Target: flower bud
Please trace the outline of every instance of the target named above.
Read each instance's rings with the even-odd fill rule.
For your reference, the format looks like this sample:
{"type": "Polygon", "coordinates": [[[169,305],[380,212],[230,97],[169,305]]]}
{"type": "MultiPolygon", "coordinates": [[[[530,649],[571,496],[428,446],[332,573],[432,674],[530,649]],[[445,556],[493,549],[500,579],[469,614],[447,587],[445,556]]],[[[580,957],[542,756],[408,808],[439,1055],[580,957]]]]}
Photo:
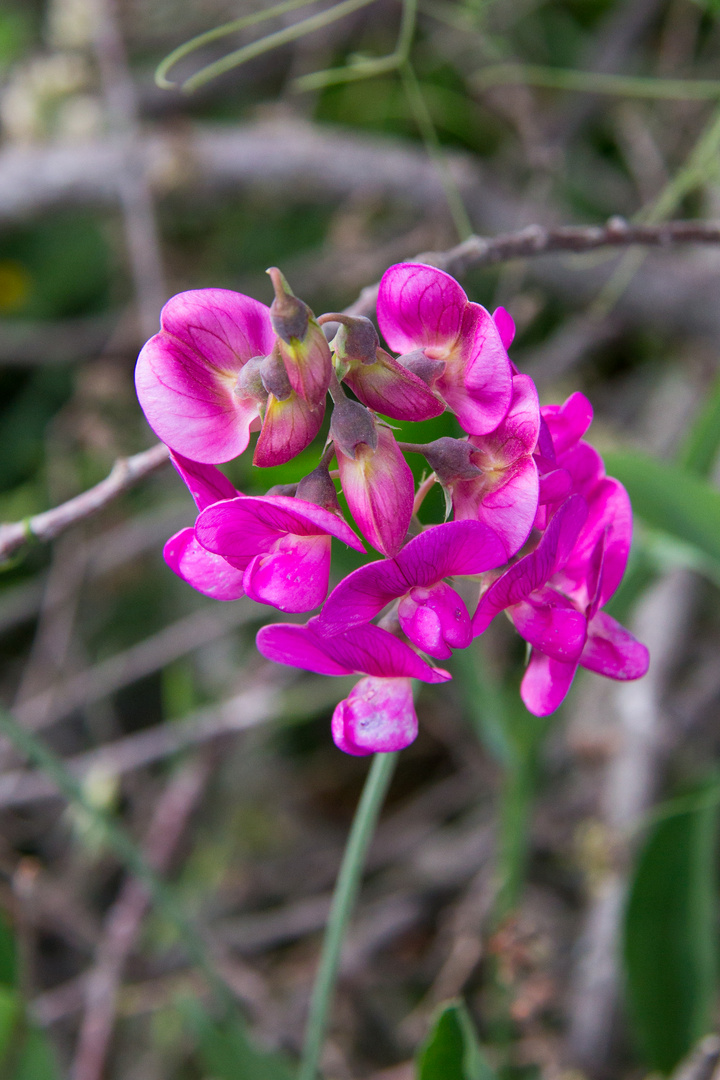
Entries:
{"type": "Polygon", "coordinates": [[[266,359],[263,355],[250,358],[240,371],[235,385],[234,392],[239,398],[255,400],[264,404],[267,399],[268,391],[263,382],[261,369],[266,359]]]}
{"type": "Polygon", "coordinates": [[[358,365],[372,364],[376,362],[376,354],[378,347],[378,335],[371,321],[364,317],[344,317],[333,341],[333,347],[338,378],[343,378],[347,372],[358,365]]]}
{"type": "Polygon", "coordinates": [[[290,396],[293,389],[277,343],[271,354],[263,359],[259,369],[262,383],[266,391],[271,394],[279,401],[286,401],[290,396]]]}
{"type": "Polygon", "coordinates": [[[397,358],[399,364],[418,377],[430,387],[442,375],[446,367],[445,360],[430,359],[422,349],[418,349],[402,355],[397,358]]]}
{"type": "Polygon", "coordinates": [[[365,406],[344,396],[335,402],[330,425],[330,435],[338,450],[347,457],[354,460],[357,446],[364,444],[374,451],[378,444],[378,436],[372,415],[365,406]]]}
{"type": "Polygon", "coordinates": [[[339,511],[339,506],[336,489],[327,465],[321,464],[298,483],[295,494],[300,499],[317,505],[329,511],[339,511]]]}
{"type": "Polygon", "coordinates": [[[268,271],[273,283],[275,298],[270,309],[272,326],[277,334],[276,348],[284,363],[290,385],[295,392],[307,402],[311,409],[323,406],[332,373],[332,360],[328,343],[310,308],[294,295],[281,272],[273,267],[268,271]]]}
{"type": "Polygon", "coordinates": [[[270,467],[288,462],[308,446],[318,434],[323,421],[324,407],[314,409],[299,395],[292,391],[286,399],[281,400],[270,393],[263,419],[262,428],[256,444],[253,459],[253,464],[260,467],[270,467]]]}
{"type": "Polygon", "coordinates": [[[381,425],[376,428],[378,442],[375,449],[364,443],[358,443],[354,459],[347,456],[337,447],[337,459],[343,491],[354,519],[367,539],[385,555],[394,556],[400,549],[405,541],[412,514],[414,491],[413,475],[389,428],[381,425]]]}
{"type": "Polygon", "coordinates": [[[465,440],[448,437],[442,437],[425,445],[423,453],[428,463],[435,473],[441,484],[449,484],[457,480],[469,480],[482,475],[482,470],[473,463],[472,456],[477,450],[472,444],[465,440]]]}

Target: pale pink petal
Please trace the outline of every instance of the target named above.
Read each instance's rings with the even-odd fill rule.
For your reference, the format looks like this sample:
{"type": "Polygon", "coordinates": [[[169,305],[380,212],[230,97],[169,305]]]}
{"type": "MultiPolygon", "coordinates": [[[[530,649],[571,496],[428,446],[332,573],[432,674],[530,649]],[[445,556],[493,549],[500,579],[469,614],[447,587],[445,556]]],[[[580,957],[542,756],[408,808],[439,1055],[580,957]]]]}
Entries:
{"type": "Polygon", "coordinates": [[[354,461],[337,450],[337,459],[342,487],[352,514],[361,531],[371,544],[384,554],[392,556],[400,549],[406,537],[412,515],[414,492],[414,482],[412,473],[390,430],[383,425],[377,425],[378,445],[375,451],[363,443],[358,446],[354,461]]]}
{"type": "Polygon", "coordinates": [[[383,350],[378,349],[378,361],[371,364],[357,364],[346,376],[344,380],[363,404],[372,409],[393,419],[419,421],[440,415],[446,407],[423,380],[401,365],[398,361],[383,350]]]}
{"type": "Polygon", "coordinates": [[[472,640],[471,622],[465,604],[457,592],[444,582],[440,582],[429,588],[415,586],[401,599],[398,610],[398,616],[401,628],[412,643],[428,654],[442,659],[450,658],[452,648],[466,648],[472,640]]]}
{"type": "Polygon", "coordinates": [[[146,343],[139,355],[135,371],[135,383],[139,401],[148,422],[160,439],[173,449],[196,461],[207,463],[217,463],[230,460],[243,452],[248,446],[251,422],[260,414],[257,403],[237,396],[234,392],[238,369],[225,371],[213,367],[187,344],[162,331],[146,343]]]}
{"type": "Polygon", "coordinates": [[[588,399],[580,392],[575,392],[561,405],[549,405],[543,407],[542,414],[551,432],[556,454],[563,454],[580,440],[591,424],[593,417],[593,411],[592,406],[588,399]]]}
{"type": "Polygon", "coordinates": [[[580,660],[582,666],[605,676],[620,680],[631,680],[639,678],[646,674],[649,664],[649,654],[647,648],[636,639],[630,632],[605,612],[598,612],[589,623],[588,638],[580,660]]]}
{"type": "Polygon", "coordinates": [[[161,313],[161,329],[188,345],[210,365],[219,370],[237,372],[251,357],[267,355],[272,349],[275,337],[271,325],[269,308],[255,299],[230,290],[215,288],[207,288],[177,294],[166,303],[161,313]]]}
{"type": "Polygon", "coordinates": [[[320,629],[319,621],[316,616],[304,626],[288,624],[276,624],[264,627],[258,633],[256,641],[259,651],[268,659],[324,674],[364,674],[386,677],[404,676],[432,683],[448,681],[450,674],[439,668],[432,668],[410,647],[388,632],[371,624],[326,636],[320,629]]]}
{"type": "Polygon", "coordinates": [[[286,400],[280,401],[273,394],[269,395],[261,430],[254,452],[253,464],[260,467],[271,467],[286,463],[307,447],[319,433],[324,416],[325,399],[314,407],[293,391],[286,400]]]}
{"type": "Polygon", "coordinates": [[[518,632],[529,644],[557,660],[568,662],[578,662],[587,638],[587,620],[566,597],[550,588],[545,587],[534,593],[527,599],[509,609],[509,613],[518,632]]]}
{"type": "Polygon", "coordinates": [[[391,266],[381,278],[377,304],[377,316],[380,330],[391,349],[399,353],[407,353],[422,347],[441,348],[452,345],[460,332],[467,296],[454,278],[439,269],[421,264],[404,263],[391,266]]]}
{"type": "Polygon", "coordinates": [[[175,468],[186,484],[199,510],[222,500],[233,499],[240,494],[220,470],[214,466],[193,461],[176,452],[170,452],[170,459],[175,468]]]}
{"type": "Polygon", "coordinates": [[[315,535],[307,536],[287,535],[275,542],[271,551],[256,555],[246,567],[243,580],[245,592],[252,599],[258,602],[271,605],[285,612],[294,613],[308,611],[321,605],[326,597],[328,588],[331,556],[331,540],[329,535],[315,535]]]}
{"type": "Polygon", "coordinates": [[[521,697],[527,709],[536,716],[547,716],[561,705],[569,690],[577,668],[577,663],[568,663],[554,659],[538,651],[534,651],[521,684],[521,697]]]}
{"type": "Polygon", "coordinates": [[[493,313],[493,318],[495,322],[503,344],[506,350],[509,349],[515,337],[516,329],[514,321],[507,310],[503,307],[498,307],[493,313]]]}
{"type": "Polygon", "coordinates": [[[218,600],[228,601],[237,599],[244,595],[243,574],[218,555],[208,551],[198,543],[193,528],[185,528],[170,538],[164,546],[163,553],[167,565],[181,578],[201,593],[218,600]]]}
{"type": "Polygon", "coordinates": [[[346,699],[338,704],[332,717],[332,735],[337,746],[345,752],[356,755],[399,751],[412,743],[417,735],[418,723],[413,701],[412,688],[409,678],[383,678],[365,677],[355,686],[346,699]]]}
{"type": "Polygon", "coordinates": [[[501,538],[509,558],[521,549],[530,534],[537,511],[539,488],[537,468],[532,457],[525,457],[502,472],[503,483],[483,496],[478,506],[476,516],[479,521],[492,529],[501,538]]]}

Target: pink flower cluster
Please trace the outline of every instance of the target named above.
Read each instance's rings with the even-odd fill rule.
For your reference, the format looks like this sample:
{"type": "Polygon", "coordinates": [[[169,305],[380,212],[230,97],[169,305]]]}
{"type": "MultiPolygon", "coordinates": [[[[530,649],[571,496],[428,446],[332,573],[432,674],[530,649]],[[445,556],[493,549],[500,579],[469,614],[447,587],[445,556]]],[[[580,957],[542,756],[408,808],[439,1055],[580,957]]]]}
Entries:
{"type": "Polygon", "coordinates": [[[228,290],[206,289],[176,295],[163,308],[160,332],[143,347],[136,369],[137,394],[149,423],[167,446],[200,511],[195,524],[169,539],[163,552],[170,569],[199,591],[222,601],[246,596],[285,612],[321,611],[305,624],[271,623],[256,635],[259,651],[273,661],[328,675],[363,676],[333,715],[332,736],[341,750],[359,755],[405,748],[418,733],[411,679],[434,683],[451,677],[425,657],[443,660],[470,644],[503,610],[531,650],[520,693],[529,711],[544,716],[561,705],[579,665],[621,681],[638,678],[648,670],[648,650],[602,609],[622,580],[631,542],[632,520],[628,496],[620,482],[606,476],[601,456],[582,438],[593,419],[588,399],[576,392],[562,405],[539,406],[536,387],[507,357],[515,327],[504,308],[492,314],[469,299],[452,276],[421,264],[398,264],[384,273],[376,312],[388,352],[368,319],[329,314],[316,319],[275,268],[270,271],[276,295],[271,307],[228,290]],[[296,485],[261,496],[243,496],[216,466],[243,453],[257,430],[253,464],[264,467],[285,463],[307,448],[322,429],[328,393],[333,403],[328,435],[318,466],[296,485]],[[335,482],[338,478],[357,529],[383,556],[346,576],[328,596],[332,537],[362,553],[365,545],[340,514],[335,482]],[[418,421],[437,416],[449,408],[466,436],[423,444],[399,443],[385,418],[418,421]],[[452,521],[422,526],[417,514],[432,483],[441,484],[452,521]],[[424,454],[430,472],[417,492],[405,453],[424,454]],[[472,614],[455,586],[463,577],[479,599],[472,614]],[[330,345],[321,324],[339,325],[330,345]]]}

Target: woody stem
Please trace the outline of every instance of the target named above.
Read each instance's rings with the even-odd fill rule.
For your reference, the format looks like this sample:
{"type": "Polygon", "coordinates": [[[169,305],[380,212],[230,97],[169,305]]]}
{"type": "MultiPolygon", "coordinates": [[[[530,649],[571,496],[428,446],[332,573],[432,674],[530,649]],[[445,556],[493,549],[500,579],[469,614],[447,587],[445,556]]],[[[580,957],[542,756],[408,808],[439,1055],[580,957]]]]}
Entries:
{"type": "Polygon", "coordinates": [[[336,884],[322,948],[319,968],[313,990],[298,1080],[316,1080],[319,1061],[328,1020],[340,961],[342,945],[359,890],[367,852],[396,763],[398,753],[377,753],[373,758],[351,828],[336,884]]]}

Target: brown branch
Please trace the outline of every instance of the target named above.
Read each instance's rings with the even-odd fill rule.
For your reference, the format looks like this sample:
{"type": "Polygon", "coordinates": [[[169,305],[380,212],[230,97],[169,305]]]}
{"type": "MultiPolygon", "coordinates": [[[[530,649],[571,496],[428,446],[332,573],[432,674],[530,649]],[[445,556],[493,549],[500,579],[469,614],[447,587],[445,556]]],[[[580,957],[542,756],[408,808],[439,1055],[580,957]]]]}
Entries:
{"type": "Polygon", "coordinates": [[[86,520],[161,466],[168,460],[168,448],[162,444],[158,444],[129,458],[118,459],[108,477],[92,488],[53,509],[39,513],[21,522],[0,524],[0,565],[26,544],[34,540],[43,542],[51,540],[79,522],[86,520]]]}
{"type": "MultiPolygon", "coordinates": [[[[113,1032],[118,991],[126,961],[133,947],[149,903],[148,891],[139,880],[130,877],[124,883],[105,920],[103,936],[97,951],[95,965],[85,982],[85,1010],[79,1033],[76,1054],[70,1073],[72,1080],[100,1080],[113,1032]]],[[[190,762],[173,776],[157,802],[144,844],[144,855],[149,866],[157,873],[165,873],[191,816],[201,798],[214,766],[214,758],[206,753],[190,762]]]]}

